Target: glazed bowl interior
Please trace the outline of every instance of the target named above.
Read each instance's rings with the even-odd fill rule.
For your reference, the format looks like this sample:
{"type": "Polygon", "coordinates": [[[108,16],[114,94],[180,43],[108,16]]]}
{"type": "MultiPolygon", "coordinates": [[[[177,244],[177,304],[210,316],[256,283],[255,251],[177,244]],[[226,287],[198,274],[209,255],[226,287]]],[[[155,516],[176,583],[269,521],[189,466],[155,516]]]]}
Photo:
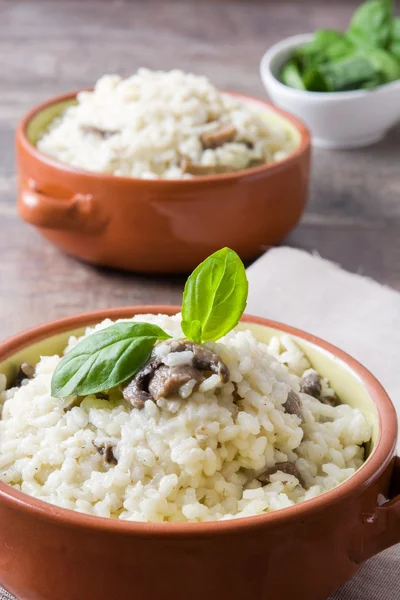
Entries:
{"type": "MultiPolygon", "coordinates": [[[[59,101],[51,102],[41,109],[34,113],[28,122],[25,131],[26,137],[31,144],[36,147],[37,143],[42,136],[47,132],[53,121],[62,116],[69,107],[77,104],[76,95],[72,94],[69,98],[59,101]]],[[[245,104],[251,107],[259,113],[261,117],[268,117],[268,121],[278,124],[285,130],[286,134],[294,143],[293,152],[297,150],[301,143],[301,134],[298,128],[284,116],[263,102],[254,98],[225,92],[236,97],[245,104]]]]}
{"type": "MultiPolygon", "coordinates": [[[[377,408],[367,388],[359,375],[345,362],[333,354],[317,345],[295,335],[290,336],[305,354],[311,364],[321,375],[329,380],[331,386],[343,403],[362,410],[372,428],[372,439],[366,448],[367,456],[370,457],[378,441],[380,428],[377,408]]],[[[85,326],[65,331],[26,346],[0,363],[0,372],[6,376],[8,381],[12,380],[19,368],[20,363],[25,361],[36,364],[42,356],[61,354],[66,346],[70,336],[80,336],[85,332],[85,326]]],[[[240,322],[238,327],[242,329],[250,329],[259,341],[267,343],[276,335],[281,336],[283,332],[278,329],[251,322],[240,322]]],[[[93,321],[88,321],[87,325],[93,324],[93,321]]]]}
{"type": "Polygon", "coordinates": [[[53,103],[35,113],[28,123],[25,131],[27,139],[35,146],[39,140],[48,129],[53,121],[61,116],[67,109],[69,107],[78,103],[74,96],[69,99],[53,103]]]}

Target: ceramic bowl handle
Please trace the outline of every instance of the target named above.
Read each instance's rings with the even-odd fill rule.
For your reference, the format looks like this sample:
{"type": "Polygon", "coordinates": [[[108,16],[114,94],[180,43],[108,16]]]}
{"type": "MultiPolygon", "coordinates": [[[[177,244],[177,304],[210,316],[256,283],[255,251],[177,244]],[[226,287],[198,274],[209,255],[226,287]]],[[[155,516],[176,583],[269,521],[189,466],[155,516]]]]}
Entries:
{"type": "Polygon", "coordinates": [[[400,457],[395,457],[393,461],[389,495],[385,503],[378,505],[373,514],[367,514],[363,516],[363,522],[358,540],[357,547],[353,547],[354,552],[353,557],[360,563],[374,555],[400,542],[400,457]]]}
{"type": "Polygon", "coordinates": [[[100,216],[92,195],[76,194],[68,199],[55,198],[37,190],[35,184],[30,182],[28,186],[23,188],[19,194],[18,203],[18,210],[19,214],[24,220],[33,225],[40,228],[58,230],[77,230],[89,233],[94,233],[103,229],[106,224],[106,220],[100,216]]]}

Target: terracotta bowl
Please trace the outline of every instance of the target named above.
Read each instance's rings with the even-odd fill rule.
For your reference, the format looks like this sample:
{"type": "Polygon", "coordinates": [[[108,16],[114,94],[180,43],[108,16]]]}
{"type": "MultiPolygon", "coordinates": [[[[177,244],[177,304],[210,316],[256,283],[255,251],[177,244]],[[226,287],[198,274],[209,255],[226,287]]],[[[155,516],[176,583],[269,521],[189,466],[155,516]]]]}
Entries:
{"type": "Polygon", "coordinates": [[[307,129],[298,119],[260,100],[234,93],[238,98],[274,115],[298,141],[297,149],[283,161],[230,174],[200,177],[189,180],[148,180],[95,173],[74,168],[45,156],[34,147],[40,135],[54,118],[75,102],[76,93],[55,98],[36,107],[20,121],[16,134],[19,189],[18,196],[18,212],[23,219],[38,228],[45,237],[69,254],[95,264],[145,272],[188,272],[211,253],[224,246],[232,247],[245,259],[253,258],[267,246],[276,244],[298,223],[306,203],[310,160],[310,137],[307,129]]]}
{"type": "MultiPolygon", "coordinates": [[[[324,599],[350,577],[368,557],[400,541],[400,459],[394,457],[397,432],[397,420],[393,405],[379,382],[357,361],[324,341],[289,326],[245,315],[241,327],[252,329],[260,340],[267,341],[278,332],[290,333],[318,371],[328,378],[343,401],[363,410],[372,425],[373,437],[365,464],[347,481],[321,496],[269,514],[219,522],[172,524],[153,524],[128,522],[89,516],[54,506],[28,496],[6,484],[0,482],[0,583],[18,598],[26,600],[107,600],[114,598],[121,600],[185,600],[256,599],[263,600],[324,599]]],[[[62,350],[69,335],[82,333],[84,327],[109,317],[115,319],[146,313],[175,313],[179,308],[162,305],[112,309],[79,315],[40,326],[9,339],[0,345],[0,371],[10,377],[22,360],[37,361],[40,355],[53,354],[62,350]]]]}

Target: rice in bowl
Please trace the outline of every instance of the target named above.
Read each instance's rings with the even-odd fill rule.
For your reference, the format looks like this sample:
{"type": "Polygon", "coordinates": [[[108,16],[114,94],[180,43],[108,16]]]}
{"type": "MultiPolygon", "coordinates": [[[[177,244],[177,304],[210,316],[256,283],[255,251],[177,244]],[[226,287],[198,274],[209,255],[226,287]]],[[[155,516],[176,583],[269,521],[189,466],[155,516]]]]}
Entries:
{"type": "Polygon", "coordinates": [[[82,91],[77,96],[77,104],[69,107],[64,114],[55,120],[37,143],[38,149],[45,154],[71,166],[102,173],[148,179],[178,179],[243,170],[255,166],[279,161],[295,150],[299,143],[298,134],[286,120],[254,103],[244,103],[231,95],[218,91],[207,78],[176,70],[168,72],[141,69],[126,80],[117,75],[106,75],[98,80],[93,91],[82,91]]]}
{"type": "MultiPolygon", "coordinates": [[[[125,401],[119,389],[113,389],[104,398],[102,394],[85,396],[78,406],[51,396],[49,382],[61,357],[49,356],[40,358],[34,377],[0,394],[0,479],[28,494],[54,504],[84,513],[133,521],[162,522],[206,521],[244,517],[281,509],[316,496],[336,486],[352,475],[364,462],[364,443],[371,439],[371,428],[361,411],[336,402],[334,391],[312,369],[307,359],[289,336],[274,337],[268,346],[258,341],[252,332],[236,328],[217,342],[207,342],[206,347],[218,354],[229,369],[231,379],[225,384],[213,373],[196,388],[182,387],[175,396],[146,402],[143,409],[134,408],[125,401]],[[301,398],[301,415],[287,409],[289,393],[301,398]]],[[[140,315],[131,320],[157,324],[175,338],[182,338],[180,316],[140,315]]],[[[155,350],[163,364],[171,365],[191,359],[183,351],[179,357],[161,342],[155,350]]],[[[108,320],[95,327],[96,332],[113,324],[108,320]]],[[[78,340],[72,337],[66,350],[75,346],[78,340]]]]}

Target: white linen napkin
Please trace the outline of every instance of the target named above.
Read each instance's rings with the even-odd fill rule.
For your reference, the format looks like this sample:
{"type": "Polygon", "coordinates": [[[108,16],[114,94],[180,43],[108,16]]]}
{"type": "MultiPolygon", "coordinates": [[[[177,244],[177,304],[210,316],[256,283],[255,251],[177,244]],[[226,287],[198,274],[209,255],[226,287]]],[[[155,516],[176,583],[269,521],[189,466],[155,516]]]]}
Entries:
{"type": "MultiPolygon", "coordinates": [[[[400,370],[396,364],[400,342],[400,294],[365,277],[348,273],[332,263],[298,250],[287,248],[276,248],[269,251],[247,270],[249,282],[249,297],[246,312],[286,323],[308,331],[338,346],[356,358],[372,371],[383,384],[400,412],[400,370]]],[[[329,599],[331,600],[400,600],[400,544],[366,562],[354,577],[329,599]]],[[[0,589],[0,600],[13,600],[11,596],[0,589]]]]}
{"type": "MultiPolygon", "coordinates": [[[[304,330],[329,341],[352,355],[368,368],[380,381],[386,389],[400,414],[400,370],[397,365],[400,343],[400,294],[365,277],[348,273],[333,263],[299,250],[283,247],[270,250],[247,269],[249,284],[249,296],[246,312],[255,315],[286,323],[304,330]]],[[[357,574],[337,592],[329,600],[400,600],[400,544],[366,562],[357,574]]]]}

